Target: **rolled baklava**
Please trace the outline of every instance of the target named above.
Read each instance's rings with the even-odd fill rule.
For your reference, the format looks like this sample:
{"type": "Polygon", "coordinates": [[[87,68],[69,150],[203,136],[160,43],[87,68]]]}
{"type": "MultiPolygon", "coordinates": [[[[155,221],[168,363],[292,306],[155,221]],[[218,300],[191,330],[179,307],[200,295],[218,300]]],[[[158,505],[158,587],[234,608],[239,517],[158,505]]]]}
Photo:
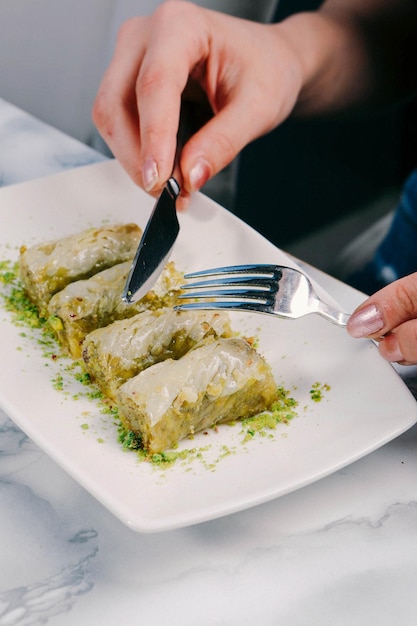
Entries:
{"type": "Polygon", "coordinates": [[[149,367],[168,358],[179,359],[200,342],[225,337],[230,337],[232,333],[228,314],[223,312],[197,311],[175,311],[172,307],[155,311],[144,311],[129,319],[120,320],[90,333],[86,338],[83,345],[83,356],[85,367],[93,382],[109,397],[115,399],[116,390],[128,379],[149,367]]]}
{"type": "Polygon", "coordinates": [[[133,258],[142,234],[141,228],[134,224],[123,224],[96,228],[90,228],[79,233],[59,239],[38,244],[28,248],[21,246],[19,262],[21,281],[30,299],[38,308],[41,316],[44,316],[51,297],[72,282],[88,278],[105,269],[133,258]]]}
{"type": "Polygon", "coordinates": [[[96,274],[89,279],[73,282],[52,297],[48,306],[48,319],[51,327],[55,332],[60,343],[74,359],[80,358],[82,354],[82,344],[87,335],[94,330],[108,325],[117,320],[131,317],[144,310],[155,310],[165,307],[173,306],[183,281],[183,274],[177,271],[173,262],[169,262],[165,267],[154,286],[141,300],[131,304],[125,303],[122,299],[122,295],[127,276],[131,266],[131,260],[117,265],[96,274]]]}
{"type": "Polygon", "coordinates": [[[254,415],[270,408],[277,396],[277,389],[271,369],[262,356],[242,338],[222,338],[197,347],[178,360],[169,359],[148,368],[123,384],[115,394],[122,423],[125,428],[139,435],[144,448],[152,453],[159,452],[174,446],[183,438],[222,422],[227,422],[254,415]]]}

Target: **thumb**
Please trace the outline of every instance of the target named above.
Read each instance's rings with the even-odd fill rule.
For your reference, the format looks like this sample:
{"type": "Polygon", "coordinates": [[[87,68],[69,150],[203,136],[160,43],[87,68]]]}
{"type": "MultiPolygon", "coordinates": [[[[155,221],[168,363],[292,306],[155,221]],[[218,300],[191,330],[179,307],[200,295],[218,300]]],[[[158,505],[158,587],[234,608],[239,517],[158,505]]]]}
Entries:
{"type": "Polygon", "coordinates": [[[347,327],[348,332],[354,337],[371,337],[378,338],[388,333],[404,323],[417,318],[417,273],[415,273],[395,281],[374,294],[369,298],[351,315],[347,327]]]}

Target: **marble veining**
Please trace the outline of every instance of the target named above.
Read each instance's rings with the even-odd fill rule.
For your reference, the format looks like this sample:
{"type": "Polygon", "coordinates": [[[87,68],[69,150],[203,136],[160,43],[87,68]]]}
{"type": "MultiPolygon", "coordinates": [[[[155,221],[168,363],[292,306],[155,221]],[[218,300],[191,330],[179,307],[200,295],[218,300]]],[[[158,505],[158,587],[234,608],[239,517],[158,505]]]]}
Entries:
{"type": "MultiPolygon", "coordinates": [[[[97,533],[93,528],[84,526],[83,521],[79,519],[51,497],[58,485],[57,476],[50,482],[44,466],[52,464],[33,442],[8,419],[4,413],[0,411],[0,535],[7,540],[1,544],[0,591],[0,624],[44,624],[53,615],[69,610],[80,595],[89,592],[94,584],[90,572],[90,563],[97,553],[97,533]]],[[[56,492],[62,495],[65,491],[60,487],[56,492]]],[[[61,477],[65,484],[67,478],[64,473],[61,477]]]]}
{"type": "Polygon", "coordinates": [[[23,112],[18,108],[0,99],[0,186],[13,184],[32,179],[50,175],[64,170],[103,161],[106,157],[73,138],[69,137],[58,130],[23,112]]]}
{"type": "Polygon", "coordinates": [[[29,625],[46,623],[53,616],[70,610],[77,597],[89,591],[93,584],[88,575],[89,563],[94,554],[85,557],[75,564],[65,568],[57,574],[51,576],[40,582],[28,586],[9,590],[4,593],[0,593],[0,624],[16,624],[29,625]]]}
{"type": "MultiPolygon", "coordinates": [[[[380,449],[324,479],[272,502],[214,521],[161,534],[141,535],[124,526],[48,457],[0,409],[0,626],[36,626],[47,623],[56,626],[106,626],[163,623],[173,626],[252,626],[257,623],[266,626],[366,626],[370,624],[412,626],[417,622],[417,425],[380,449]]],[[[104,159],[102,155],[55,130],[0,99],[0,184],[7,185],[104,159]]],[[[417,389],[415,371],[399,369],[414,394],[417,389]]]]}

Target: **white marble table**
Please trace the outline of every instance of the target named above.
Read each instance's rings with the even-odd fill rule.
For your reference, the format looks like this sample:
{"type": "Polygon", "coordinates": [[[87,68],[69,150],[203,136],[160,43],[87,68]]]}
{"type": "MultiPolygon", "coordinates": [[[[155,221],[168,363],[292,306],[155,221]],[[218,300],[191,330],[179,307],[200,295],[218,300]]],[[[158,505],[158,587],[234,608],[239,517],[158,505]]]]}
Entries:
{"type": "MultiPolygon", "coordinates": [[[[417,427],[363,459],[317,483],[269,503],[212,522],[160,534],[144,535],[133,533],[71,479],[0,411],[0,626],[51,624],[55,626],[131,626],[159,623],[182,626],[284,625],[289,626],[416,625],[417,621],[417,427]]],[[[104,159],[101,155],[0,100],[0,182],[6,185],[104,159]]],[[[416,388],[413,370],[409,370],[410,386],[416,388]]],[[[328,285],[339,298],[337,282],[328,285]]]]}

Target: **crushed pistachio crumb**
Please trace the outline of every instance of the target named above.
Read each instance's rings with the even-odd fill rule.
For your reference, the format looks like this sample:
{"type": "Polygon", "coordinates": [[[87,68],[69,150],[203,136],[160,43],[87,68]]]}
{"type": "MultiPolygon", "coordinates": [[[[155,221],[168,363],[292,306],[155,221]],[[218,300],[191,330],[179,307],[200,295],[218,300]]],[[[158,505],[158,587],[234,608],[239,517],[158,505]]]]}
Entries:
{"type": "Polygon", "coordinates": [[[64,387],[64,380],[62,374],[58,373],[52,378],[52,383],[55,390],[59,391],[63,391],[64,387]]]}
{"type": "Polygon", "coordinates": [[[270,411],[266,411],[252,417],[246,418],[242,420],[242,424],[243,428],[241,432],[244,436],[243,441],[245,442],[250,440],[257,434],[264,437],[276,429],[277,425],[282,423],[286,424],[299,414],[297,412],[298,402],[290,395],[290,391],[281,386],[277,387],[277,399],[273,404],[270,411]]]}
{"type": "Polygon", "coordinates": [[[310,396],[311,400],[315,402],[319,402],[323,399],[324,395],[324,393],[330,391],[330,387],[331,386],[326,383],[324,383],[316,382],[312,384],[310,391],[310,396]]]}
{"type": "Polygon", "coordinates": [[[75,379],[83,385],[89,385],[91,382],[91,378],[89,374],[84,370],[80,371],[75,374],[75,379]]]}
{"type": "Polygon", "coordinates": [[[120,423],[118,427],[118,440],[122,445],[123,449],[137,450],[142,449],[142,442],[140,436],[135,433],[131,430],[127,429],[120,423]]]}

